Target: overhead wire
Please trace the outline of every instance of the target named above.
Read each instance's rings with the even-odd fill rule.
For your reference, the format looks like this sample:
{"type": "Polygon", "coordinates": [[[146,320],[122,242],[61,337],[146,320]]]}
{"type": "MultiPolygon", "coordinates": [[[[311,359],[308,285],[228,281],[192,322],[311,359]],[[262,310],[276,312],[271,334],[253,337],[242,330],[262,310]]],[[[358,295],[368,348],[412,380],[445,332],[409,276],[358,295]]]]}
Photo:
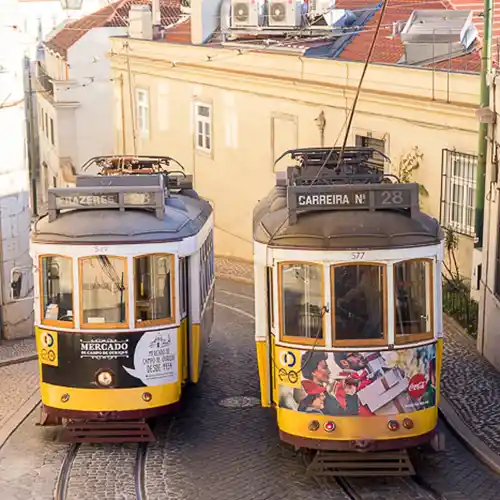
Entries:
{"type": "MultiPolygon", "coordinates": [[[[363,82],[378,36],[378,29],[374,34],[364,66],[363,71],[357,86],[356,94],[347,119],[340,131],[334,144],[330,150],[327,156],[307,190],[306,195],[309,193],[317,181],[325,167],[328,163],[335,149],[338,140],[345,126],[347,126],[342,147],[337,164],[336,169],[338,169],[344,152],[353,118],[363,82]]],[[[289,215],[287,214],[284,220],[273,233],[268,243],[271,244],[278,233],[289,220],[289,215]]],[[[379,29],[384,12],[389,0],[384,0],[381,11],[381,15],[378,22],[377,27],[379,29]]]]}

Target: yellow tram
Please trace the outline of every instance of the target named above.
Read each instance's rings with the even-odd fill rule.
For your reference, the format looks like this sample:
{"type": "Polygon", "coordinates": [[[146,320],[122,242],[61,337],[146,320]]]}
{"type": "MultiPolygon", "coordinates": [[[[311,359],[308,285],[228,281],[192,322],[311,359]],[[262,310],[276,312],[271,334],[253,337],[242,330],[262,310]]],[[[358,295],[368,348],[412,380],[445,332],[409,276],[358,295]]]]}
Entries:
{"type": "Polygon", "coordinates": [[[98,175],[77,176],[75,188],[50,189],[48,193],[48,213],[37,221],[32,231],[31,250],[35,271],[35,324],[40,366],[41,396],[44,414],[51,420],[67,420],[63,439],[78,441],[133,441],[152,440],[153,436],[146,419],[159,415],[175,407],[187,382],[198,382],[213,320],[214,282],[213,219],[211,204],[200,199],[192,187],[192,177],[168,170],[171,159],[167,157],[97,157],[87,163],[99,168],[98,175]]]}
{"type": "Polygon", "coordinates": [[[419,211],[418,184],[401,184],[392,176],[384,175],[377,167],[376,151],[368,148],[346,148],[339,163],[340,148],[309,148],[287,152],[297,164],[277,174],[276,186],[254,209],[254,252],[256,339],[262,406],[275,408],[281,440],[298,448],[342,451],[399,450],[429,442],[437,431],[439,386],[442,357],[441,271],[443,256],[443,236],[438,221],[419,211]]]}

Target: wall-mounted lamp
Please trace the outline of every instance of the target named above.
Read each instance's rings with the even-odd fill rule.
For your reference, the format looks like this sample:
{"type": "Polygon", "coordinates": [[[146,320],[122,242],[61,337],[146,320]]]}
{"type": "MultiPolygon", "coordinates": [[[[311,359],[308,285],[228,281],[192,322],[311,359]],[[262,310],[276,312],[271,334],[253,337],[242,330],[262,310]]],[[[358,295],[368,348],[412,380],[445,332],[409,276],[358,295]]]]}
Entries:
{"type": "Polygon", "coordinates": [[[320,131],[320,141],[321,147],[324,147],[324,134],[326,125],[326,121],[324,111],[321,111],[317,118],[314,119],[315,122],[320,131]]]}

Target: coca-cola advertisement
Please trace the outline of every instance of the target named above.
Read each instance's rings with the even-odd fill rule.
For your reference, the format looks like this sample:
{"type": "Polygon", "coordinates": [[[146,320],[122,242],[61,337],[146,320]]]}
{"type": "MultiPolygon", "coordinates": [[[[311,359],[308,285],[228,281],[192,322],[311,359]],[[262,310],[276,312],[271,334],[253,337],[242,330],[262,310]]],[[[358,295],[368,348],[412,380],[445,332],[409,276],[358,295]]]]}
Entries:
{"type": "Polygon", "coordinates": [[[354,416],[367,417],[377,415],[390,415],[411,412],[436,406],[436,343],[425,346],[407,349],[397,349],[389,351],[342,351],[328,352],[315,350],[303,351],[296,349],[278,348],[277,378],[279,386],[279,407],[297,411],[334,416],[354,416]]]}

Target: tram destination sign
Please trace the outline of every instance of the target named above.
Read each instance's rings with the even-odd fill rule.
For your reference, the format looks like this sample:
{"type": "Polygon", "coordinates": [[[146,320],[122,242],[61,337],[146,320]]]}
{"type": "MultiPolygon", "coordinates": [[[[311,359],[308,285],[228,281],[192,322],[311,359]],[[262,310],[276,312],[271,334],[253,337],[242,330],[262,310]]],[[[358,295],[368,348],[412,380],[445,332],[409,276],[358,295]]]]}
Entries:
{"type": "Polygon", "coordinates": [[[292,210],[300,213],[319,210],[341,210],[366,209],[370,210],[397,209],[404,209],[418,206],[418,192],[415,184],[378,184],[365,187],[351,185],[315,186],[311,189],[306,186],[297,186],[289,187],[288,197],[289,206],[292,210]]]}
{"type": "MultiPolygon", "coordinates": [[[[108,193],[104,194],[100,193],[80,194],[76,193],[74,194],[60,195],[56,196],[55,201],[57,210],[68,208],[101,208],[106,207],[115,208],[120,206],[120,197],[119,193],[108,193]]],[[[128,192],[123,194],[123,205],[128,206],[155,207],[155,192],[128,192]]]]}

